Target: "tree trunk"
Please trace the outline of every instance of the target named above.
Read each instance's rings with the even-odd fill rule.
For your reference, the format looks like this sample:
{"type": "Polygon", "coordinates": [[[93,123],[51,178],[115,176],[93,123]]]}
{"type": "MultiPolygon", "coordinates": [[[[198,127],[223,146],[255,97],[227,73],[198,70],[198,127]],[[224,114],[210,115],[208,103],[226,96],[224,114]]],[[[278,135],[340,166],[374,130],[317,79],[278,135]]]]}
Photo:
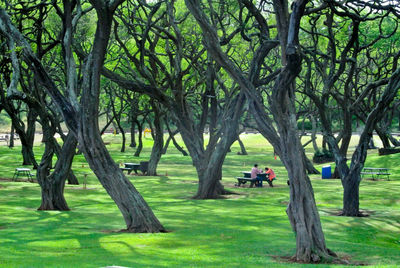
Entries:
{"type": "Polygon", "coordinates": [[[97,3],[95,7],[98,14],[98,19],[93,49],[89,55],[86,62],[83,80],[83,88],[81,102],[83,108],[80,118],[80,124],[78,136],[79,143],[82,147],[83,153],[89,165],[107,192],[117,205],[123,215],[128,232],[163,232],[165,230],[141,195],[132,184],[124,175],[117,164],[113,160],[106,148],[101,138],[98,128],[98,112],[100,89],[100,73],[104,63],[105,53],[110,35],[112,22],[112,12],[101,3],[97,3]]]}
{"type": "Polygon", "coordinates": [[[172,140],[170,135],[167,139],[167,142],[166,140],[164,147],[163,145],[162,154],[166,154],[171,140],[172,140]]]}
{"type": "Polygon", "coordinates": [[[70,168],[72,161],[72,157],[69,162],[65,164],[63,155],[61,153],[58,163],[58,169],[54,172],[52,176],[49,176],[50,169],[52,168],[52,159],[55,152],[55,144],[56,142],[53,137],[56,131],[50,126],[46,113],[41,113],[41,119],[43,130],[43,141],[45,145],[45,150],[37,170],[37,178],[38,182],[41,187],[41,204],[38,210],[69,210],[68,206],[64,197],[64,188],[66,175],[70,168]],[[65,171],[61,173],[60,167],[62,166],[65,171]]]}
{"type": "Polygon", "coordinates": [[[8,148],[13,148],[14,146],[15,130],[13,124],[11,124],[10,137],[8,146],[10,147],[8,148]]]}
{"type": "MultiPolygon", "coordinates": [[[[37,167],[37,163],[34,156],[33,147],[36,127],[35,127],[37,115],[32,110],[30,108],[27,117],[27,131],[23,134],[24,138],[21,138],[21,133],[20,136],[19,134],[22,146],[23,165],[32,165],[36,168],[37,167]]],[[[19,133],[23,132],[23,130],[20,130],[19,133]]]]}
{"type": "Polygon", "coordinates": [[[121,127],[120,126],[120,131],[122,135],[122,143],[120,152],[125,152],[126,144],[126,137],[124,129],[121,127]]]}
{"type": "Polygon", "coordinates": [[[135,120],[132,120],[131,123],[130,133],[131,132],[130,144],[129,146],[133,148],[134,148],[138,145],[136,145],[135,132],[135,120]]]}
{"type": "Polygon", "coordinates": [[[347,176],[342,182],[344,190],[343,199],[343,209],[341,215],[346,216],[360,216],[362,215],[359,210],[359,185],[361,180],[359,172],[358,174],[354,172],[350,172],[347,176]]]}
{"type": "Polygon", "coordinates": [[[237,140],[241,149],[240,154],[241,155],[248,155],[248,154],[244,145],[241,139],[240,138],[239,134],[237,140]]]}
{"type": "Polygon", "coordinates": [[[181,152],[183,156],[188,156],[188,153],[179,145],[173,135],[172,140],[172,141],[176,149],[181,152]]]}
{"type": "Polygon", "coordinates": [[[314,151],[315,152],[319,151],[319,148],[317,144],[317,139],[316,135],[317,131],[317,124],[314,116],[312,115],[310,115],[310,120],[312,124],[312,130],[311,135],[312,143],[314,151]]]}
{"type": "Polygon", "coordinates": [[[391,133],[387,133],[387,136],[392,144],[396,147],[400,146],[400,143],[398,139],[397,141],[396,137],[395,139],[391,133]]]}
{"type": "Polygon", "coordinates": [[[67,176],[67,181],[69,185],[79,185],[79,182],[76,176],[72,170],[71,169],[67,176]]]}
{"type": "Polygon", "coordinates": [[[383,132],[380,128],[376,127],[375,129],[382,142],[383,146],[383,148],[389,148],[391,147],[389,139],[384,131],[383,132]]]}
{"type": "MultiPolygon", "coordinates": [[[[175,138],[175,136],[178,132],[179,134],[179,130],[177,130],[173,132],[171,130],[168,124],[166,124],[167,129],[169,134],[169,139],[170,137],[175,147],[178,151],[182,153],[183,156],[188,156],[188,154],[177,142],[175,138]]],[[[165,152],[166,154],[166,149],[165,152]]]]}
{"type": "Polygon", "coordinates": [[[308,174],[320,174],[320,173],[314,166],[311,160],[306,156],[304,148],[302,146],[302,149],[301,149],[303,153],[302,154],[303,159],[305,168],[306,168],[308,174]]]}
{"type": "Polygon", "coordinates": [[[156,176],[157,174],[156,169],[159,162],[161,158],[163,147],[164,140],[163,137],[162,117],[161,113],[157,104],[153,102],[152,105],[155,116],[154,119],[154,129],[155,133],[152,132],[154,141],[148,167],[147,175],[152,176],[156,176]]]}
{"type": "Polygon", "coordinates": [[[143,134],[143,126],[141,122],[140,124],[137,120],[138,132],[138,144],[136,150],[134,154],[135,157],[139,157],[143,147],[142,132],[143,134]]]}
{"type": "Polygon", "coordinates": [[[196,195],[192,198],[197,199],[214,199],[221,198],[221,196],[232,192],[225,190],[221,183],[222,175],[222,169],[223,161],[226,155],[227,149],[225,153],[218,151],[220,152],[215,151],[210,159],[202,159],[195,164],[199,180],[198,189],[196,195]]]}

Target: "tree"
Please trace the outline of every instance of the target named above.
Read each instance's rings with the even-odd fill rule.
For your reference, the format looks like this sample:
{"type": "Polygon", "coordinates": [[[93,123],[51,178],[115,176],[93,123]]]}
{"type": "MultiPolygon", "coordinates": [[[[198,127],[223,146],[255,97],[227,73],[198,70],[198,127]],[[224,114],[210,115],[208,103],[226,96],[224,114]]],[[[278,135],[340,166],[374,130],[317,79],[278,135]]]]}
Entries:
{"type": "MultiPolygon", "coordinates": [[[[377,57],[383,54],[370,50],[375,44],[391,37],[395,34],[397,27],[390,27],[388,34],[382,33],[384,19],[388,18],[391,23],[398,24],[389,16],[396,10],[377,6],[373,7],[360,2],[357,9],[353,9],[352,4],[344,4],[336,2],[331,2],[321,10],[309,19],[310,27],[309,31],[313,44],[304,50],[312,58],[307,60],[308,71],[306,75],[305,92],[314,102],[318,110],[324,135],[335,158],[336,167],[341,179],[344,190],[342,215],[349,216],[360,216],[359,203],[359,186],[361,179],[360,173],[366,160],[368,145],[372,137],[372,131],[377,128],[376,124],[382,119],[386,109],[397,94],[398,84],[397,58],[393,56],[392,52],[386,57],[377,57]],[[347,152],[352,132],[352,119],[354,115],[364,121],[365,125],[360,135],[360,139],[349,164],[347,164],[347,152]],[[343,125],[341,133],[335,138],[329,115],[328,106],[330,96],[334,99],[341,109],[343,125]],[[371,37],[367,37],[362,24],[369,24],[373,21],[378,23],[378,35],[371,37]],[[326,33],[321,33],[321,22],[324,18],[323,24],[327,26],[326,33]],[[347,38],[341,37],[341,32],[349,32],[347,38]],[[314,69],[318,75],[312,74],[314,69]],[[385,90],[379,90],[385,85],[385,90]],[[323,84],[322,89],[317,86],[323,84]],[[322,82],[318,80],[322,76],[322,82]],[[364,13],[365,9],[370,11],[364,13]]],[[[367,32],[372,32],[370,27],[367,32]]]]}
{"type": "Polygon", "coordinates": [[[207,56],[193,28],[191,21],[187,20],[188,12],[177,12],[175,1],[150,5],[128,1],[129,8],[121,9],[118,14],[118,22],[125,27],[115,32],[117,40],[122,50],[122,58],[130,59],[118,69],[127,70],[132,69],[131,64],[136,68],[131,72],[139,74],[146,84],[136,79],[132,79],[122,71],[114,72],[104,69],[103,74],[122,87],[136,92],[145,93],[169,110],[196,168],[199,179],[198,191],[194,197],[199,199],[216,198],[228,193],[221,184],[223,161],[231,145],[235,141],[239,122],[245,108],[245,98],[233,83],[228,89],[218,74],[219,68],[211,58],[207,56]],[[207,126],[209,130],[209,138],[207,143],[204,133],[207,126]],[[133,37],[137,46],[132,46],[132,41],[129,37],[133,37]],[[191,36],[186,40],[182,36],[191,36]]]}
{"type": "Polygon", "coordinates": [[[127,180],[118,166],[112,159],[102,141],[98,127],[98,110],[100,83],[100,71],[103,66],[106,51],[111,29],[113,13],[122,1],[108,1],[102,2],[90,1],[96,11],[98,21],[91,51],[85,63],[83,75],[81,100],[80,105],[76,96],[76,83],[75,62],[72,49],[73,31],[79,18],[82,14],[81,4],[68,1],[63,2],[63,11],[56,5],[57,10],[65,15],[62,43],[66,70],[66,82],[68,94],[68,98],[63,95],[44,68],[40,61],[32,51],[26,40],[12,24],[4,9],[0,8],[0,31],[11,43],[16,44],[22,48],[21,57],[32,70],[37,78],[60,109],[69,128],[78,140],[87,161],[103,186],[116,203],[124,217],[128,232],[159,232],[165,230],[142,197],[131,183],[127,180]],[[77,12],[73,15],[74,7],[77,12]]]}
{"type": "Polygon", "coordinates": [[[279,72],[271,93],[271,111],[274,116],[274,122],[278,125],[279,136],[273,128],[265,114],[264,107],[260,100],[256,87],[260,72],[260,68],[266,56],[272,49],[269,36],[268,25],[261,12],[251,3],[247,1],[242,1],[258,22],[259,36],[263,38],[253,58],[251,71],[247,77],[227,56],[220,48],[218,35],[208,20],[199,1],[195,0],[185,0],[186,4],[202,29],[205,44],[208,51],[239,85],[245,91],[253,106],[252,110],[259,127],[265,129],[265,133],[269,133],[268,138],[274,147],[279,149],[281,158],[288,171],[290,183],[290,201],[287,211],[293,229],[296,234],[297,249],[295,258],[299,261],[314,262],[329,258],[336,255],[326,248],[325,242],[318,213],[313,195],[312,187],[308,177],[302,155],[302,148],[297,133],[297,125],[294,107],[294,80],[300,71],[301,65],[301,59],[298,40],[299,26],[307,1],[295,1],[292,5],[293,10],[289,19],[288,2],[284,1],[273,1],[273,7],[275,12],[278,31],[278,37],[281,44],[283,68],[279,72]]]}

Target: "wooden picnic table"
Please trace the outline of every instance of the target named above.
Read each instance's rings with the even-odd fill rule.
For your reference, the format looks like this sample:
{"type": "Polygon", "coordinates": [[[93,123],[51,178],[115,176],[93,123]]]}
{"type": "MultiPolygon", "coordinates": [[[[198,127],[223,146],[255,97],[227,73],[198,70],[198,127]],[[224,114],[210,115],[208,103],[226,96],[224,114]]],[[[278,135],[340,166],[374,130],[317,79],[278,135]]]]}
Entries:
{"type": "Polygon", "coordinates": [[[391,173],[389,173],[389,168],[380,168],[368,167],[364,167],[362,172],[361,173],[362,178],[366,175],[371,175],[373,180],[374,180],[380,177],[381,176],[386,176],[387,180],[389,180],[389,175],[391,175],[391,173]]]}

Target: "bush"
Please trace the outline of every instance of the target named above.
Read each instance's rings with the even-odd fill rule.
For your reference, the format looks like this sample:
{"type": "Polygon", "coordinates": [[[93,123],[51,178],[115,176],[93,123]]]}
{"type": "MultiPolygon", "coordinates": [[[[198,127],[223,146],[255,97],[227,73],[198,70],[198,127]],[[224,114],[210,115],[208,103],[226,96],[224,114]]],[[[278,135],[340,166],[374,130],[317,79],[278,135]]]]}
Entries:
{"type": "Polygon", "coordinates": [[[309,119],[305,119],[305,120],[302,119],[298,121],[297,124],[298,129],[302,130],[304,125],[304,130],[312,130],[312,124],[310,120],[309,119]]]}
{"type": "Polygon", "coordinates": [[[323,163],[330,162],[334,161],[334,157],[332,153],[328,150],[324,149],[323,150],[319,150],[314,153],[313,160],[314,163],[323,163]]]}

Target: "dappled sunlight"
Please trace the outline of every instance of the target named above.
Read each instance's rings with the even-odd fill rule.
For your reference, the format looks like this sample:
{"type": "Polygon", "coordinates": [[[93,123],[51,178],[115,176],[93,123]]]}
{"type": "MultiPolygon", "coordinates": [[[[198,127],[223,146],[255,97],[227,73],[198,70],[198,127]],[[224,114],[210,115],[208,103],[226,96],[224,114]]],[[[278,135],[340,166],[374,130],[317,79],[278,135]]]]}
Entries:
{"type": "MultiPolygon", "coordinates": [[[[198,186],[197,174],[189,157],[182,157],[178,151],[162,156],[157,172],[160,176],[144,176],[130,175],[126,176],[142,195],[169,233],[145,234],[135,234],[118,232],[126,227],[122,216],[117,207],[101,185],[80,154],[72,166],[81,185],[65,185],[65,198],[71,210],[66,212],[50,211],[36,211],[40,204],[40,187],[35,183],[0,181],[0,250],[9,266],[35,266],[36,260],[56,266],[61,256],[65,266],[74,266],[78,263],[85,267],[103,267],[107,265],[116,265],[130,267],[181,267],[185,266],[214,267],[226,267],[227,262],[232,267],[273,267],[279,267],[280,257],[291,256],[295,253],[295,237],[285,212],[289,201],[289,188],[286,183],[287,173],[279,159],[275,160],[270,146],[255,146],[262,139],[256,133],[242,141],[258,148],[248,147],[249,156],[236,155],[236,148],[228,154],[223,166],[222,185],[237,194],[222,199],[206,200],[192,200],[198,186]],[[261,188],[235,187],[236,177],[241,176],[243,171],[249,170],[254,163],[273,167],[277,175],[273,188],[266,186],[261,188]],[[86,189],[82,186],[84,174],[88,174],[86,189]],[[22,262],[27,255],[32,257],[22,262]]],[[[339,179],[321,179],[321,175],[310,176],[328,247],[344,258],[368,264],[396,264],[400,262],[398,252],[400,248],[400,198],[398,193],[400,188],[397,165],[400,160],[400,155],[379,156],[371,151],[366,165],[381,166],[387,165],[391,170],[390,180],[362,180],[360,187],[360,208],[371,216],[358,218],[336,216],[341,209],[343,189],[339,179]]],[[[138,158],[132,158],[132,147],[124,154],[119,152],[120,146],[112,143],[109,147],[115,160],[136,162],[148,159],[151,150],[147,150],[138,158]]],[[[5,163],[0,169],[12,176],[14,168],[5,163]]],[[[16,161],[12,153],[5,161],[16,161]]],[[[320,171],[323,165],[316,165],[320,171]]]]}

